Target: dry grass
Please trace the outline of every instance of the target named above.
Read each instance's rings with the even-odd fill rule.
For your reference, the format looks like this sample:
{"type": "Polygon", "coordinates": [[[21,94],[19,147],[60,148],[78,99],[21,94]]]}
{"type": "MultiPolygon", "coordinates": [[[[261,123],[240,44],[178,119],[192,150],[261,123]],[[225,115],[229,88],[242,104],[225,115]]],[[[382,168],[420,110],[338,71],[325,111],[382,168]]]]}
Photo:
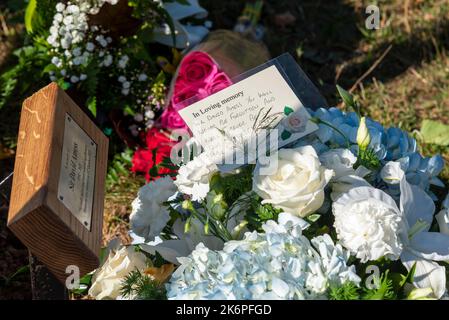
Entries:
{"type": "Polygon", "coordinates": [[[119,237],[123,244],[129,244],[131,239],[128,234],[129,226],[129,216],[131,212],[131,202],[133,201],[137,194],[138,189],[145,184],[145,180],[141,177],[136,177],[131,175],[128,177],[121,177],[117,183],[108,187],[106,191],[103,228],[103,245],[106,246],[108,242],[115,238],[119,237]]]}

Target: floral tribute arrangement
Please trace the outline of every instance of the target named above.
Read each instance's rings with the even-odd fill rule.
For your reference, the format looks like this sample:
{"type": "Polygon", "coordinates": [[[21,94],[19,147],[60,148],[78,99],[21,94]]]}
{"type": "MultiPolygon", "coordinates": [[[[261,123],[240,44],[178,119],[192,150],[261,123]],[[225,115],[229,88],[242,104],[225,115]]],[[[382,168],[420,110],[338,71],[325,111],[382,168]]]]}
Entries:
{"type": "MultiPolygon", "coordinates": [[[[278,165],[274,172],[264,174],[261,163],[245,165],[231,172],[221,172],[218,166],[210,161],[205,151],[181,165],[176,173],[160,173],[159,178],[142,187],[132,204],[131,233],[134,245],[112,249],[102,267],[93,273],[88,294],[95,299],[329,299],[342,300],[365,299],[447,299],[447,262],[449,258],[449,196],[441,202],[434,192],[443,190],[444,185],[437,177],[445,165],[441,156],[423,157],[417,150],[417,143],[409,134],[397,128],[385,128],[379,123],[354,112],[344,112],[336,108],[308,110],[319,129],[306,137],[269,155],[277,158],[278,165]]],[[[347,106],[359,110],[359,106],[347,92],[338,88],[347,106]]],[[[181,71],[181,75],[200,75],[204,80],[203,73],[181,71]]],[[[295,118],[295,112],[286,116],[295,118]]]]}

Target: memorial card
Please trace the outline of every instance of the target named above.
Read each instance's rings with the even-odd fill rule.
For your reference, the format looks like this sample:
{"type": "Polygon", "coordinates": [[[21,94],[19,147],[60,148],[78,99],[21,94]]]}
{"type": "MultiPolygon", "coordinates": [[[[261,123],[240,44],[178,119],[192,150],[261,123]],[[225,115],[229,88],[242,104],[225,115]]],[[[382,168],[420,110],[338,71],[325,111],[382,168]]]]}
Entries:
{"type": "MultiPolygon", "coordinates": [[[[270,141],[269,151],[274,151],[283,146],[309,134],[317,129],[317,125],[310,121],[310,115],[279,71],[277,67],[273,65],[263,70],[179,111],[181,116],[205,151],[212,155],[213,160],[217,163],[227,163],[222,159],[229,159],[229,152],[238,148],[243,148],[248,144],[254,144],[253,139],[257,139],[256,145],[265,145],[265,141],[270,141]]],[[[258,157],[254,154],[245,160],[251,163],[258,157]]]]}

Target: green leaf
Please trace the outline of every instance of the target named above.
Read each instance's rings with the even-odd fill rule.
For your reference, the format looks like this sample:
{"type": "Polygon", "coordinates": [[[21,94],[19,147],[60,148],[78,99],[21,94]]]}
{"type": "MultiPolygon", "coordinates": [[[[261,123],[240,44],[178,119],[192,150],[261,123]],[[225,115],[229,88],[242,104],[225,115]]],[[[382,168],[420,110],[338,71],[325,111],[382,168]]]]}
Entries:
{"type": "Polygon", "coordinates": [[[285,106],[284,109],[284,114],[287,115],[288,115],[294,112],[294,110],[288,106],[285,106]]]}
{"type": "Polygon", "coordinates": [[[347,91],[338,85],[336,86],[338,91],[338,92],[346,106],[351,107],[355,107],[355,103],[352,95],[347,91]]]}
{"type": "Polygon", "coordinates": [[[91,96],[93,97],[89,97],[89,99],[87,101],[87,106],[89,110],[90,110],[94,117],[96,117],[97,113],[97,101],[95,96],[91,96]]]}
{"type": "Polygon", "coordinates": [[[153,166],[149,171],[150,176],[153,177],[158,177],[159,173],[158,167],[157,166],[153,166]]]}
{"type": "Polygon", "coordinates": [[[30,0],[26,9],[25,14],[25,26],[28,33],[32,33],[33,32],[34,22],[36,18],[36,12],[37,4],[37,0],[30,0]]]}
{"type": "Polygon", "coordinates": [[[400,284],[401,288],[407,283],[413,283],[414,279],[414,276],[416,268],[416,262],[415,262],[410,270],[407,275],[400,284]]]}
{"type": "Polygon", "coordinates": [[[429,120],[424,120],[422,124],[421,130],[421,134],[425,143],[435,144],[442,146],[449,146],[449,126],[437,121],[429,120]]]}
{"type": "Polygon", "coordinates": [[[308,216],[307,216],[306,220],[311,223],[313,223],[317,221],[321,216],[320,214],[312,214],[308,216]]]}
{"type": "Polygon", "coordinates": [[[281,135],[281,139],[284,140],[286,140],[290,138],[292,134],[292,133],[286,130],[284,130],[281,135]]]}

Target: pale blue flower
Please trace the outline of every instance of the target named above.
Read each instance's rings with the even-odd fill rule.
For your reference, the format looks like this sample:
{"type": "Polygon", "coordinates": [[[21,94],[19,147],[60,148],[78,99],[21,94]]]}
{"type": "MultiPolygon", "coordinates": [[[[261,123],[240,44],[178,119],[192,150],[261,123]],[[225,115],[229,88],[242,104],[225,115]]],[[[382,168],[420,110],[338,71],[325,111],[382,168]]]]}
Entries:
{"type": "MultiPolygon", "coordinates": [[[[407,180],[412,184],[418,186],[427,192],[432,198],[437,199],[430,191],[430,185],[434,185],[444,187],[444,184],[437,178],[444,166],[444,162],[441,156],[438,155],[431,158],[422,157],[417,151],[417,144],[415,139],[411,137],[408,133],[398,128],[384,128],[380,123],[368,118],[366,118],[366,125],[368,128],[371,140],[369,146],[374,152],[380,161],[382,166],[389,161],[399,161],[403,170],[406,174],[407,180]]],[[[319,155],[331,149],[340,148],[348,148],[348,140],[350,144],[349,149],[355,154],[359,153],[356,143],[357,130],[359,126],[359,119],[356,113],[352,112],[344,112],[334,107],[328,109],[320,108],[314,111],[309,109],[308,110],[312,117],[315,117],[333,126],[343,133],[345,137],[329,126],[324,124],[318,124],[319,129],[315,132],[293,146],[308,144],[313,146],[319,155]]],[[[384,185],[379,177],[374,177],[373,181],[377,187],[385,189],[393,196],[397,198],[399,195],[399,190],[398,186],[390,185],[384,185]]]]}
{"type": "Polygon", "coordinates": [[[302,229],[309,225],[303,220],[288,213],[280,213],[279,222],[269,221],[263,225],[265,233],[247,232],[243,241],[227,241],[222,251],[212,251],[200,243],[188,257],[178,259],[181,265],[174,273],[170,281],[167,285],[167,295],[169,299],[321,299],[327,297],[327,290],[331,284],[337,286],[349,281],[359,284],[360,278],[356,275],[354,266],[346,265],[350,254],[339,245],[335,245],[328,234],[314,238],[311,242],[302,234],[302,229]]]}

